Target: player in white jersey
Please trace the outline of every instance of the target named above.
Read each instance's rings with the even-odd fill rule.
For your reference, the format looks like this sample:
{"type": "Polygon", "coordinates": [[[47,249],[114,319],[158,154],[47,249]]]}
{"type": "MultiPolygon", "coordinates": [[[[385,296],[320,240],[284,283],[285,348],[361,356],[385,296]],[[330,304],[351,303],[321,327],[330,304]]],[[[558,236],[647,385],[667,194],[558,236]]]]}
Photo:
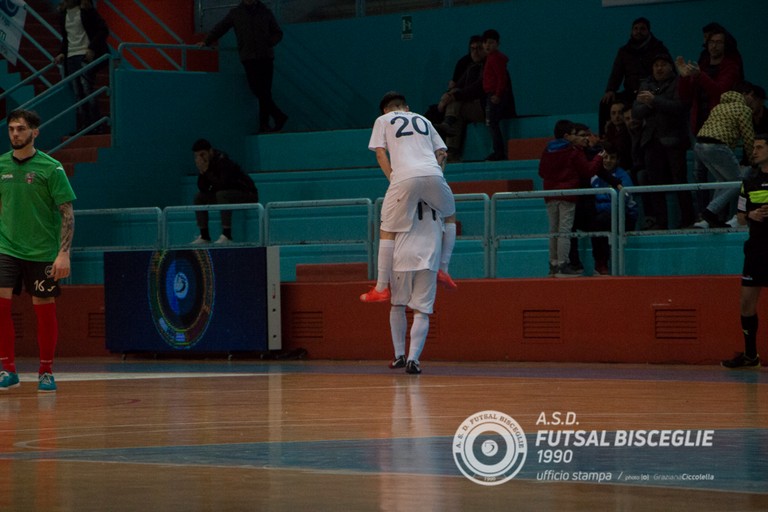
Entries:
{"type": "Polygon", "coordinates": [[[395,239],[391,292],[390,326],[395,357],[390,365],[392,369],[405,367],[406,372],[412,374],[421,374],[419,359],[424,347],[429,328],[429,317],[432,313],[436,294],[437,273],[440,266],[443,231],[444,225],[440,216],[424,202],[419,202],[409,231],[397,233],[395,239]],[[406,307],[413,309],[413,321],[410,332],[410,345],[407,360],[405,354],[407,324],[406,307]]]}
{"type": "Polygon", "coordinates": [[[404,96],[398,93],[386,93],[380,103],[382,114],[375,122],[368,148],[376,153],[377,162],[390,182],[382,205],[380,237],[377,268],[378,274],[376,286],[359,298],[365,302],[382,302],[390,299],[389,285],[396,234],[409,231],[419,202],[424,201],[444,219],[446,225],[442,239],[441,258],[437,279],[443,284],[451,288],[457,288],[447,271],[456,238],[455,205],[453,194],[443,175],[443,168],[447,155],[446,146],[430,122],[421,115],[410,112],[404,96]]]}

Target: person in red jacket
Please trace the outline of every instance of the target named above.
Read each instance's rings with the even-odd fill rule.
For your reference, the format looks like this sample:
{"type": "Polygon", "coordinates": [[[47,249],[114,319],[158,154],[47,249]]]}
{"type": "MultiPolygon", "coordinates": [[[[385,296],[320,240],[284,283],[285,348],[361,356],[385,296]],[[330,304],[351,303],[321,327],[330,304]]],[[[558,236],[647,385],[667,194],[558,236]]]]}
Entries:
{"type": "MultiPolygon", "coordinates": [[[[602,170],[603,153],[598,154],[592,161],[588,161],[583,151],[574,145],[580,142],[574,123],[567,120],[561,120],[556,123],[554,130],[555,139],[549,142],[542,154],[539,165],[539,174],[543,180],[543,190],[566,190],[579,188],[581,178],[588,180],[602,170]]],[[[550,276],[571,277],[582,275],[580,271],[570,265],[568,257],[570,246],[570,234],[572,230],[578,196],[565,195],[545,198],[549,223],[549,232],[554,235],[549,241],[550,276]]],[[[606,181],[616,187],[617,181],[613,176],[605,176],[606,181]]]]}
{"type": "Polygon", "coordinates": [[[498,50],[500,39],[498,31],[491,29],[484,31],[482,36],[484,49],[486,54],[486,60],[483,70],[483,87],[486,97],[485,105],[486,125],[490,132],[493,145],[493,151],[485,160],[506,160],[506,150],[500,124],[501,119],[505,117],[505,113],[509,110],[512,99],[511,82],[507,70],[508,57],[498,50]]]}

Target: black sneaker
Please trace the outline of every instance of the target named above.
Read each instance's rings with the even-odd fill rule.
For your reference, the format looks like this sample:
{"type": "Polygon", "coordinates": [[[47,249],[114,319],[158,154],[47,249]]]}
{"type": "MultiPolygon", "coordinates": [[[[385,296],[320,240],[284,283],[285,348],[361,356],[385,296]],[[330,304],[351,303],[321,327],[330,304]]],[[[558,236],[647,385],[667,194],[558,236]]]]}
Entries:
{"type": "Polygon", "coordinates": [[[406,364],[405,369],[406,373],[411,374],[420,374],[421,370],[418,362],[412,360],[408,360],[406,364]]]}
{"type": "Polygon", "coordinates": [[[400,355],[395,358],[389,365],[390,370],[391,369],[397,369],[402,368],[406,366],[406,360],[404,355],[400,355]]]}
{"type": "Polygon", "coordinates": [[[756,355],[753,359],[747,356],[742,352],[736,355],[733,359],[725,360],[721,362],[721,365],[726,368],[732,369],[755,368],[759,368],[761,367],[759,355],[756,355]]]}

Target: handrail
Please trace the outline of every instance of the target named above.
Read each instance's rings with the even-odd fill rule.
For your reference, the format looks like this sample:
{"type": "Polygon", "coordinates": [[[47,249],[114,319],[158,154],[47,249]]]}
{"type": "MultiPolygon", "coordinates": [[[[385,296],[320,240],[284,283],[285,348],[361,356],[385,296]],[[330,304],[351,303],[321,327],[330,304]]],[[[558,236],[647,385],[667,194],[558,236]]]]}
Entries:
{"type": "MultiPolygon", "coordinates": [[[[150,42],[153,40],[146,34],[129,18],[121,11],[109,0],[101,0],[119,16],[138,34],[146,41],[150,42]]],[[[171,37],[180,42],[183,41],[171,29],[160,20],[156,16],[152,15],[153,20],[157,22],[171,37]]],[[[159,53],[171,64],[175,64],[173,60],[163,51],[159,49],[159,53]]],[[[134,0],[134,3],[147,12],[148,12],[141,2],[134,0]]]]}
{"type": "Polygon", "coordinates": [[[174,61],[170,61],[177,71],[186,71],[187,65],[187,56],[188,50],[203,51],[214,51],[210,48],[200,47],[196,45],[180,44],[158,43],[145,43],[123,42],[118,47],[118,57],[122,62],[123,58],[122,53],[130,50],[136,56],[147,69],[151,69],[149,65],[141,59],[132,48],[146,48],[155,49],[164,48],[176,50],[181,50],[181,64],[178,64],[174,61]]]}
{"type": "Polygon", "coordinates": [[[30,82],[42,75],[57,64],[54,62],[50,62],[50,63],[34,73],[0,93],[0,100],[5,98],[18,89],[26,85],[30,82]]]}
{"type": "MultiPolygon", "coordinates": [[[[498,277],[497,260],[498,241],[509,239],[573,237],[608,237],[611,241],[611,251],[612,275],[625,275],[625,243],[627,237],[651,234],[672,236],[682,234],[692,236],[716,233],[747,233],[744,228],[726,228],[647,231],[627,231],[625,223],[627,198],[641,193],[662,192],[674,192],[682,190],[706,190],[737,187],[741,182],[722,182],[718,183],[624,187],[620,193],[611,188],[577,189],[550,191],[505,192],[495,194],[489,198],[486,194],[459,194],[455,196],[457,203],[479,201],[483,202],[483,236],[462,236],[458,239],[480,240],[484,245],[486,266],[484,274],[487,279],[498,277]],[[501,234],[499,220],[501,201],[594,194],[606,194],[610,195],[612,211],[610,231],[600,231],[581,233],[542,233],[530,235],[501,234]]],[[[316,242],[329,244],[352,243],[364,245],[368,258],[370,279],[373,268],[374,249],[378,232],[374,227],[374,206],[369,198],[314,200],[278,202],[268,203],[265,207],[258,203],[207,205],[170,206],[163,209],[153,208],[122,208],[94,210],[75,210],[75,216],[122,213],[159,213],[157,241],[153,247],[157,250],[191,244],[170,244],[171,216],[175,213],[191,213],[196,211],[247,210],[256,210],[258,217],[258,242],[237,242],[226,247],[284,245],[294,245],[290,242],[277,242],[270,237],[270,224],[276,211],[299,208],[310,208],[364,206],[366,210],[366,235],[358,239],[350,240],[327,238],[318,238],[316,242]]],[[[104,250],[122,250],[138,249],[138,245],[128,246],[115,245],[106,247],[80,246],[74,250],[81,252],[104,250]]],[[[382,201],[378,198],[376,204],[382,201]]],[[[150,247],[146,244],[140,247],[150,247]]]]}
{"type": "MultiPolygon", "coordinates": [[[[163,220],[163,213],[161,209],[157,207],[138,207],[136,208],[117,208],[74,210],[75,220],[79,217],[105,216],[118,214],[141,215],[151,214],[154,215],[157,223],[157,230],[153,247],[158,247],[162,246],[163,220]]],[[[138,246],[134,245],[128,246],[81,246],[73,245],[72,252],[93,252],[114,251],[130,249],[138,249],[152,246],[138,246]]]]}
{"type": "MultiPolygon", "coordinates": [[[[316,208],[340,206],[344,207],[351,206],[366,206],[366,239],[361,239],[343,240],[339,239],[331,241],[325,240],[318,241],[322,243],[362,243],[365,247],[368,270],[368,277],[372,279],[374,237],[373,218],[373,208],[371,200],[367,198],[357,198],[353,199],[340,199],[296,201],[276,202],[268,203],[265,209],[265,245],[268,246],[272,245],[270,222],[271,217],[270,212],[281,209],[302,208],[316,208]]],[[[307,243],[307,240],[303,240],[302,243],[307,243]]]]}
{"type": "Polygon", "coordinates": [[[60,42],[62,39],[62,37],[58,30],[53,27],[34,9],[30,5],[25,2],[24,5],[25,10],[33,16],[39,23],[56,37],[60,42]]]}
{"type": "MultiPolygon", "coordinates": [[[[174,213],[183,213],[201,211],[206,211],[213,212],[227,210],[237,211],[240,210],[256,210],[258,215],[258,240],[255,245],[264,246],[265,234],[266,229],[265,210],[264,206],[260,203],[231,203],[229,204],[169,206],[164,208],[162,212],[163,226],[162,237],[160,246],[165,249],[174,246],[186,246],[190,245],[189,243],[181,244],[170,244],[170,239],[169,235],[170,225],[169,216],[174,213]]],[[[247,246],[255,244],[246,242],[244,243],[239,242],[228,245],[228,247],[247,246]]]]}
{"type": "Polygon", "coordinates": [[[740,181],[725,182],[690,184],[640,186],[626,187],[621,190],[626,194],[620,194],[618,204],[619,221],[617,228],[617,245],[616,250],[619,264],[618,275],[625,275],[625,255],[626,237],[631,236],[699,235],[703,233],[720,232],[729,232],[742,231],[738,228],[683,229],[671,230],[625,231],[625,210],[626,196],[633,194],[650,193],[661,193],[700,190],[712,190],[726,188],[736,188],[742,185],[740,181]]]}
{"type": "Polygon", "coordinates": [[[48,89],[45,94],[38,95],[20,106],[18,108],[28,109],[37,103],[46,98],[47,95],[59,90],[64,87],[64,85],[79,77],[94,67],[105,61],[111,59],[111,54],[106,54],[94,60],[86,66],[68,76],[48,89]]]}
{"type": "MultiPolygon", "coordinates": [[[[599,237],[608,236],[611,246],[616,247],[616,242],[618,217],[617,213],[618,203],[616,190],[610,187],[600,188],[568,189],[558,190],[536,191],[504,192],[496,193],[491,198],[490,227],[492,249],[491,254],[491,276],[496,278],[497,262],[497,256],[496,251],[499,241],[503,239],[578,237],[599,237]],[[497,234],[497,206],[499,201],[511,199],[528,199],[569,196],[597,195],[600,194],[609,194],[611,201],[611,232],[604,232],[570,233],[566,234],[554,233],[544,233],[528,235],[505,235],[501,236],[497,234]]],[[[612,275],[617,268],[617,260],[612,257],[611,266],[612,275]]]]}

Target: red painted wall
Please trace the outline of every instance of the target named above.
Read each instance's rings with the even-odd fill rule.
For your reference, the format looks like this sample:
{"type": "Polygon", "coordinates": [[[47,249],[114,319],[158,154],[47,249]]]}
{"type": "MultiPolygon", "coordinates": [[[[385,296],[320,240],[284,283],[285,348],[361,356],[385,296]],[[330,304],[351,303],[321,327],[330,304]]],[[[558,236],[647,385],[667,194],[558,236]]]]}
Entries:
{"type": "MultiPolygon", "coordinates": [[[[698,277],[632,278],[611,277],[560,279],[464,280],[456,291],[439,290],[423,360],[476,361],[539,361],[653,363],[713,363],[743,348],[739,319],[739,279],[734,276],[702,276],[698,277]]],[[[359,302],[358,297],[370,283],[359,282],[334,284],[290,283],[282,286],[284,348],[306,347],[310,357],[324,359],[388,359],[392,357],[387,304],[366,304],[359,302]]]]}
{"type": "MultiPolygon", "coordinates": [[[[156,16],[187,44],[193,44],[203,39],[204,35],[194,34],[194,3],[188,0],[143,0],[144,6],[156,16]]],[[[155,43],[180,44],[171,36],[154,20],[133,1],[112,3],[155,43]]],[[[111,30],[124,42],[147,42],[135,29],[113,10],[104,5],[99,7],[99,11],[107,22],[111,30]]],[[[217,52],[203,51],[193,51],[188,53],[188,69],[195,71],[210,71],[218,69],[217,52]]],[[[136,52],[155,69],[170,69],[173,67],[157,51],[137,48],[136,52]]],[[[167,54],[179,62],[180,51],[167,50],[167,54]]],[[[139,62],[129,53],[126,58],[136,66],[139,62]]],[[[117,47],[117,40],[111,40],[112,46],[117,47]]]]}
{"type": "MultiPolygon", "coordinates": [[[[561,279],[463,280],[456,291],[439,290],[423,361],[536,361],[711,364],[743,349],[738,307],[739,279],[735,276],[699,276],[695,277],[635,278],[608,277],[561,279]]],[[[283,349],[306,348],[313,359],[390,359],[392,354],[388,320],[389,308],[387,304],[363,304],[357,298],[371,283],[363,281],[340,283],[286,283],[281,286],[283,349]]],[[[108,354],[104,347],[104,294],[101,286],[66,286],[58,307],[60,330],[58,356],[102,356],[108,354]]],[[[18,356],[36,357],[35,318],[27,296],[14,301],[18,356]]],[[[758,338],[758,350],[768,353],[764,331],[758,338]]],[[[759,314],[768,319],[768,307],[763,303],[759,314]]]]}

